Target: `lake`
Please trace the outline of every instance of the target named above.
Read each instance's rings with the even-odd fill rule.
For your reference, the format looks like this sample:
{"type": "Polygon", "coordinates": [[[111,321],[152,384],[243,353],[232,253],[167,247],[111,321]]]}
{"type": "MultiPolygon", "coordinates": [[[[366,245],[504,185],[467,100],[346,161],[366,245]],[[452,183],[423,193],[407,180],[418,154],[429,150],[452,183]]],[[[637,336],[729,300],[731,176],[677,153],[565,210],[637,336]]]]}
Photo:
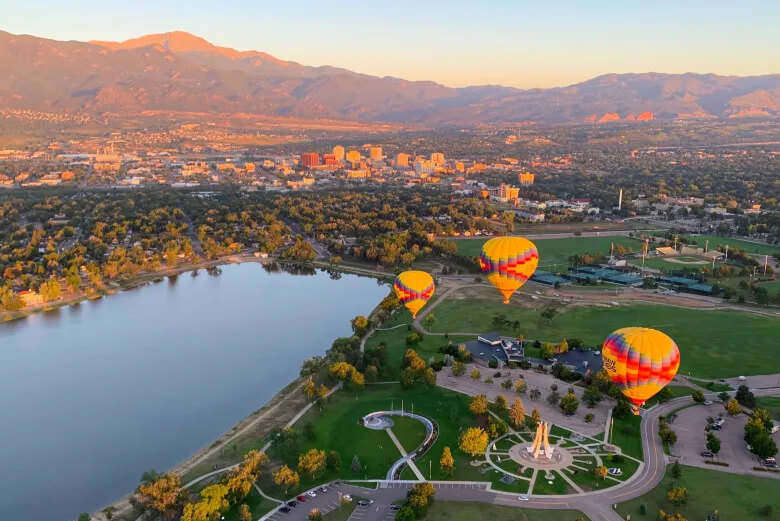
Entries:
{"type": "Polygon", "coordinates": [[[219,275],[210,275],[203,269],[196,278],[189,273],[95,300],[0,325],[0,519],[21,521],[70,520],[108,504],[133,490],[146,469],[166,470],[207,445],[263,404],[298,375],[302,360],[325,351],[336,337],[351,334],[349,321],[356,315],[369,313],[388,292],[388,286],[371,279],[346,274],[336,281],[323,271],[308,276],[266,271],[260,264],[248,263],[222,267],[219,275]]]}

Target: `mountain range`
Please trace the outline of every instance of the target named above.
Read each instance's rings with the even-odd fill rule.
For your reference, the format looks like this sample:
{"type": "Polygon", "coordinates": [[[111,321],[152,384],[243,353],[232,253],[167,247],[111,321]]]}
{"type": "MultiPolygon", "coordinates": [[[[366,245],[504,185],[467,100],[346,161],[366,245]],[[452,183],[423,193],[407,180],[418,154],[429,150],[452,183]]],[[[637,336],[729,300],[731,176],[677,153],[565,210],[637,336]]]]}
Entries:
{"type": "Polygon", "coordinates": [[[545,123],[693,118],[712,118],[780,115],[780,74],[744,77],[703,74],[608,74],[566,87],[539,89],[520,89],[499,86],[449,87],[430,81],[411,81],[390,77],[378,77],[329,66],[313,67],[279,59],[260,51],[243,51],[217,46],[184,31],[155,34],[120,42],[59,41],[0,31],[0,108],[99,113],[135,113],[146,110],[250,114],[440,125],[534,121],[545,123]]]}

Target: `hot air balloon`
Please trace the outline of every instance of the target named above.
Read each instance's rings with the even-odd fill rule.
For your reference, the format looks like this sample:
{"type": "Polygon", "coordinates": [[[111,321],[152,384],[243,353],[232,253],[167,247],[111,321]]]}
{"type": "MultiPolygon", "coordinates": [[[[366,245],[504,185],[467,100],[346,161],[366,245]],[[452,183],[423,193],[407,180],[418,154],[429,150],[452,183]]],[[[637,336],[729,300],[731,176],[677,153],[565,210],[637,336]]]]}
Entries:
{"type": "Polygon", "coordinates": [[[417,313],[427,302],[433,295],[435,287],[433,279],[427,272],[421,271],[411,270],[400,273],[395,280],[394,285],[394,289],[399,299],[412,314],[412,318],[416,318],[417,313]]]}
{"type": "Polygon", "coordinates": [[[499,291],[504,297],[504,303],[508,304],[512,294],[528,280],[536,269],[539,257],[535,245],[529,240],[519,237],[498,237],[488,240],[483,246],[479,259],[479,263],[483,273],[488,274],[488,279],[499,291]]]}
{"type": "Polygon", "coordinates": [[[604,367],[612,381],[618,386],[631,403],[634,414],[639,414],[639,408],[648,399],[654,395],[673,379],[680,365],[680,352],[675,342],[663,332],[643,327],[629,327],[617,330],[608,336],[603,345],[602,356],[604,367]]]}

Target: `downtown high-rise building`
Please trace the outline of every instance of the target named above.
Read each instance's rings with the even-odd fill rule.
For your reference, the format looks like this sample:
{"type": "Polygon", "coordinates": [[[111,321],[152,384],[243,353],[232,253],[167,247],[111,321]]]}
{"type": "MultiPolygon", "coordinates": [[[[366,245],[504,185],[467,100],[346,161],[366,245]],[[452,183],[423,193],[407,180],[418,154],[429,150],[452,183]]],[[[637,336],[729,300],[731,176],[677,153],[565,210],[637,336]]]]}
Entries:
{"type": "Polygon", "coordinates": [[[343,161],[345,157],[345,150],[343,146],[338,145],[333,147],[332,152],[333,156],[335,156],[336,160],[339,161],[343,161]]]}

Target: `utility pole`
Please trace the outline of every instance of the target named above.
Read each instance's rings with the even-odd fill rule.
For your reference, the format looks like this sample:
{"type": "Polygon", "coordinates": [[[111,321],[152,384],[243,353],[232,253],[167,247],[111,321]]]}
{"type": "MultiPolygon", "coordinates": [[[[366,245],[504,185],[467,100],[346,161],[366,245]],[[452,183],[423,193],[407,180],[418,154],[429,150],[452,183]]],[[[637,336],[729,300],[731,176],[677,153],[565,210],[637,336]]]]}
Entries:
{"type": "Polygon", "coordinates": [[[705,246],[704,253],[707,253],[708,249],[708,246],[709,240],[705,240],[705,246]]]}
{"type": "Polygon", "coordinates": [[[768,255],[765,255],[764,272],[765,277],[767,272],[768,255]]]}
{"type": "Polygon", "coordinates": [[[729,245],[727,244],[725,248],[725,259],[727,262],[728,258],[728,253],[729,245]]]}

